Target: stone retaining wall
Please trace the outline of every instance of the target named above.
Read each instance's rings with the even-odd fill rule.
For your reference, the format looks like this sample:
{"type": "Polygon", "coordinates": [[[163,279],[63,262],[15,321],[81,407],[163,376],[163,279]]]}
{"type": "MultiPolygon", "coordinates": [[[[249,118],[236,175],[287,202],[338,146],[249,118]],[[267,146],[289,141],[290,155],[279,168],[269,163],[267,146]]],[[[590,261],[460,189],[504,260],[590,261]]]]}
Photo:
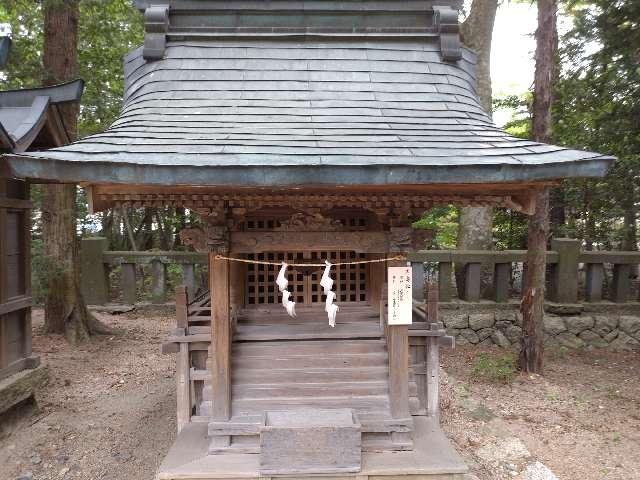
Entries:
{"type": "MultiPolygon", "coordinates": [[[[606,348],[616,351],[640,351],[640,316],[619,314],[607,314],[585,313],[575,316],[563,316],[546,313],[544,319],[545,344],[549,346],[572,348],[606,348]]],[[[458,345],[473,344],[484,346],[497,345],[504,348],[519,347],[522,334],[522,317],[519,312],[505,310],[501,311],[477,313],[462,313],[458,311],[441,310],[441,317],[449,334],[455,336],[458,345]]]]}

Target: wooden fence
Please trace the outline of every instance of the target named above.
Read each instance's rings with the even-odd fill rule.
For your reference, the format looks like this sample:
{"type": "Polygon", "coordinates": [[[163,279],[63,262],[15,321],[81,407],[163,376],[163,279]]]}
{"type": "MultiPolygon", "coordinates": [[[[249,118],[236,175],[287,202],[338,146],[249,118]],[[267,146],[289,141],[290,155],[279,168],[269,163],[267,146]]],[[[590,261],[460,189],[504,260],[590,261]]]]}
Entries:
{"type": "MultiPolygon", "coordinates": [[[[634,265],[640,265],[640,252],[608,251],[581,251],[580,240],[568,239],[553,239],[547,257],[549,275],[547,296],[550,301],[566,304],[607,301],[622,303],[632,300],[634,265]]],[[[88,238],[81,241],[82,283],[86,301],[90,304],[103,304],[109,301],[110,295],[109,272],[119,267],[119,280],[123,303],[134,304],[137,297],[138,276],[142,265],[149,265],[151,278],[150,297],[153,303],[164,303],[167,299],[167,266],[179,265],[182,272],[182,282],[191,294],[197,289],[196,267],[206,268],[207,257],[206,253],[184,252],[149,252],[107,251],[107,241],[103,238],[88,238]]],[[[481,299],[481,278],[483,265],[489,265],[493,267],[491,299],[496,302],[505,302],[520,293],[513,288],[513,272],[516,266],[526,263],[526,250],[492,251],[430,250],[408,254],[408,259],[413,265],[415,284],[424,284],[425,268],[437,272],[440,302],[448,302],[458,299],[474,303],[481,299]],[[458,294],[453,279],[453,269],[455,264],[463,266],[463,285],[458,294]]],[[[420,297],[421,293],[416,289],[416,295],[420,297]]]]}

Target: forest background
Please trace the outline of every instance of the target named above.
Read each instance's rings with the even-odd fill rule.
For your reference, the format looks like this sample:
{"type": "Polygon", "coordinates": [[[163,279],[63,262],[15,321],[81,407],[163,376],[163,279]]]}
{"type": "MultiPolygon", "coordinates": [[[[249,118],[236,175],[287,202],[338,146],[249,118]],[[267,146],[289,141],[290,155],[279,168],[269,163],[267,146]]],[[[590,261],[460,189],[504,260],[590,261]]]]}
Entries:
{"type": "MultiPolygon", "coordinates": [[[[567,27],[559,39],[558,74],[554,83],[555,97],[553,107],[553,144],[614,155],[619,159],[605,178],[596,180],[568,180],[551,192],[550,218],[552,235],[582,239],[585,249],[638,250],[637,228],[640,162],[640,2],[562,0],[558,15],[567,27]]],[[[122,57],[143,42],[142,17],[129,0],[81,0],[80,5],[78,48],[80,77],[86,81],[77,128],[81,137],[106,129],[118,115],[121,106],[123,86],[122,57]]],[[[78,237],[98,235],[108,238],[110,250],[183,250],[178,232],[187,225],[197,224],[197,216],[179,208],[114,209],[94,215],[88,213],[85,193],[79,187],[77,197],[78,237]]],[[[43,11],[41,3],[33,0],[5,0],[0,7],[0,22],[13,25],[13,43],[9,63],[0,76],[0,90],[41,86],[43,79],[43,11]]],[[[527,240],[527,220],[524,215],[505,209],[493,210],[492,242],[494,249],[525,249],[527,240]]],[[[459,229],[457,207],[440,207],[427,211],[415,227],[435,230],[435,236],[429,248],[456,248],[459,229]]],[[[513,118],[504,126],[510,133],[528,139],[531,133],[531,91],[517,95],[493,98],[493,108],[511,110],[513,118]]],[[[34,185],[32,193],[34,203],[32,236],[34,296],[37,303],[45,295],[46,271],[42,255],[41,189],[34,185]]],[[[522,55],[533,55],[523,50],[522,55]]]]}

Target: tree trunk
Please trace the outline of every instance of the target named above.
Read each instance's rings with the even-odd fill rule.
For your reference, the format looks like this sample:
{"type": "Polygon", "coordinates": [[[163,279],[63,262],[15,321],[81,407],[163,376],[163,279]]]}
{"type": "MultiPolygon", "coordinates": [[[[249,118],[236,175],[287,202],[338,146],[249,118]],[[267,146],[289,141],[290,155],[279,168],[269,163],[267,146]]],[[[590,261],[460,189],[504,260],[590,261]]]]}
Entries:
{"type": "MultiPolygon", "coordinates": [[[[92,333],[106,333],[106,328],[91,316],[87,310],[79,288],[78,253],[78,245],[76,235],[76,186],[68,184],[46,184],[44,188],[42,215],[43,219],[43,252],[46,260],[49,275],[45,305],[45,330],[51,333],[63,333],[70,343],[76,343],[85,339],[92,333]]],[[[77,52],[77,38],[79,11],[79,0],[47,0],[44,4],[44,83],[48,85],[55,84],[74,79],[78,73],[77,52]]],[[[80,106],[74,103],[58,106],[70,137],[74,139],[77,133],[77,117],[80,106]]]]}
{"type": "MultiPolygon", "coordinates": [[[[477,89],[480,102],[485,111],[490,115],[492,110],[492,94],[490,68],[492,34],[498,4],[498,0],[473,0],[468,18],[461,24],[461,35],[463,43],[477,52],[477,63],[476,67],[477,89]]],[[[493,209],[489,207],[462,207],[460,211],[459,219],[457,248],[463,250],[491,250],[493,246],[492,238],[493,216],[493,209]]],[[[482,290],[484,296],[490,295],[492,266],[485,265],[482,272],[482,290]]],[[[456,282],[459,292],[464,292],[464,265],[456,265],[456,282]]]]}
{"type": "Polygon", "coordinates": [[[546,260],[546,253],[549,228],[549,188],[545,188],[536,195],[536,212],[529,219],[527,265],[527,271],[521,308],[523,320],[523,336],[519,359],[519,369],[526,372],[542,374],[543,370],[544,337],[543,330],[546,260]]]}
{"type": "MultiPolygon", "coordinates": [[[[549,230],[549,190],[545,187],[536,197],[536,212],[529,219],[528,236],[527,277],[521,307],[523,318],[523,337],[519,359],[519,367],[522,371],[541,374],[543,370],[544,341],[543,332],[544,302],[547,241],[549,230]]],[[[536,59],[534,85],[532,137],[535,141],[550,142],[552,135],[552,117],[553,87],[556,76],[557,28],[556,22],[557,0],[538,0],[538,27],[536,33],[536,59]]]]}

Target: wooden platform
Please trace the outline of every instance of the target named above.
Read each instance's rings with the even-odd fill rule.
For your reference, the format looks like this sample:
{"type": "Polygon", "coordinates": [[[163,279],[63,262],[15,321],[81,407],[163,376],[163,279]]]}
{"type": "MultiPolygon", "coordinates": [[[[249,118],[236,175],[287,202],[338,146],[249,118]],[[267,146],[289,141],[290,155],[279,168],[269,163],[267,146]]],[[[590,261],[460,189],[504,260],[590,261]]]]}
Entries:
{"type": "MultiPolygon", "coordinates": [[[[414,450],[399,452],[362,452],[362,469],[360,473],[313,476],[316,480],[320,479],[395,480],[400,476],[418,480],[466,480],[468,471],[467,467],[442,432],[436,422],[425,417],[414,417],[414,450]]],[[[207,480],[229,479],[264,480],[271,478],[260,475],[260,455],[246,454],[208,455],[209,441],[207,434],[207,425],[202,423],[192,423],[185,427],[180,434],[159,468],[156,476],[156,480],[186,480],[190,479],[207,480]]],[[[287,476],[288,479],[309,478],[305,476],[287,476]]]]}

